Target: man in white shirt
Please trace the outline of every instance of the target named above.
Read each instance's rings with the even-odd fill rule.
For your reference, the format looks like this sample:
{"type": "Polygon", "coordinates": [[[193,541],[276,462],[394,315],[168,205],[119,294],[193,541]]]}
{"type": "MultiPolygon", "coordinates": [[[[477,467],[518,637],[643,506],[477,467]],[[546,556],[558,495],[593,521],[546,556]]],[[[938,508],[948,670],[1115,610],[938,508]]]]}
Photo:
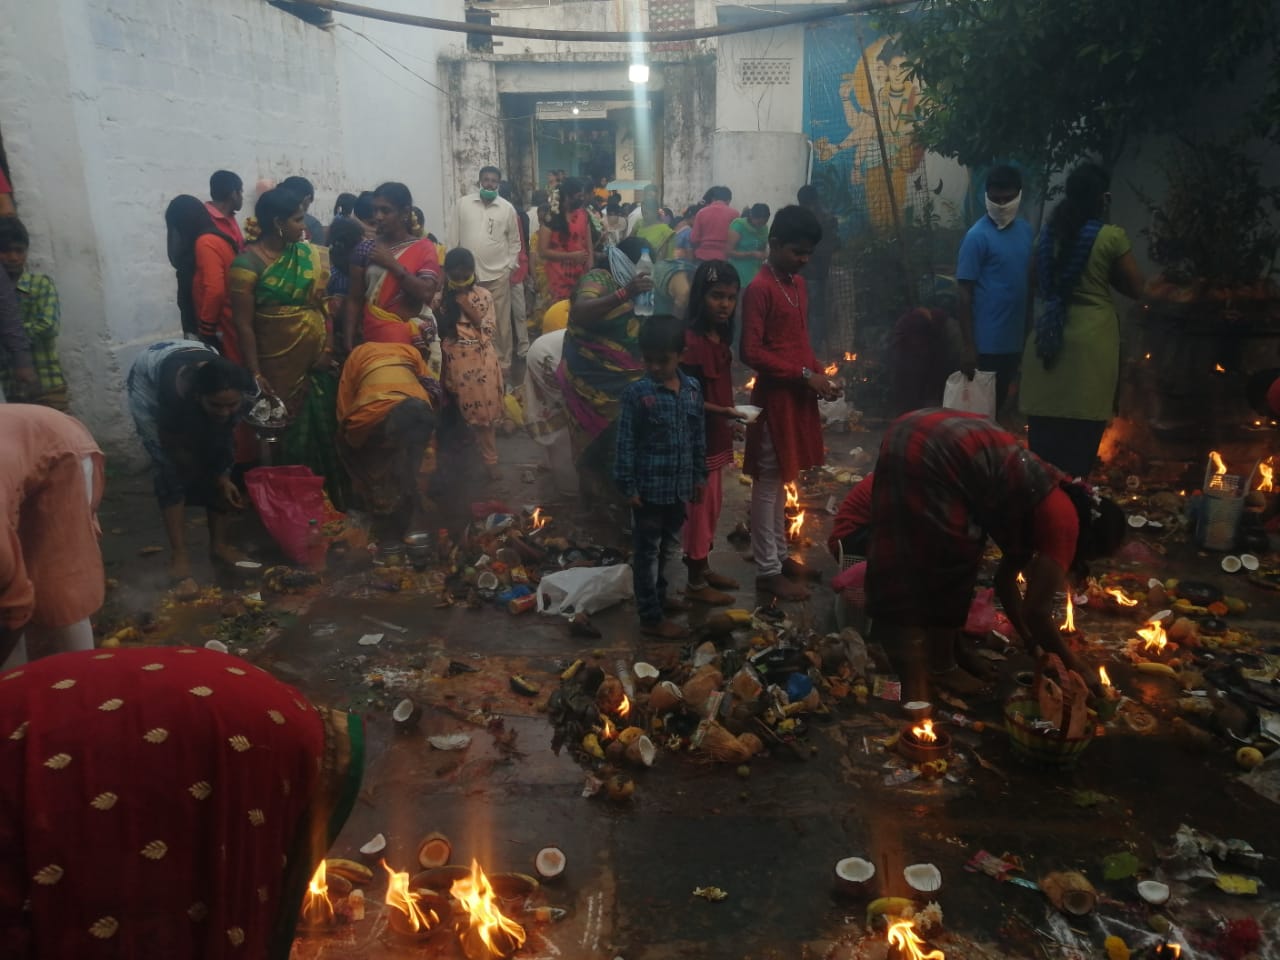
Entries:
{"type": "Polygon", "coordinates": [[[515,208],[497,194],[502,175],[495,166],[485,166],[479,172],[478,191],[460,198],[454,207],[447,236],[447,244],[450,249],[463,247],[471,251],[475,259],[477,284],[489,290],[494,298],[497,332],[495,345],[504,374],[510,371],[513,355],[513,335],[510,280],[511,273],[517,268],[521,247],[521,236],[515,208]]]}

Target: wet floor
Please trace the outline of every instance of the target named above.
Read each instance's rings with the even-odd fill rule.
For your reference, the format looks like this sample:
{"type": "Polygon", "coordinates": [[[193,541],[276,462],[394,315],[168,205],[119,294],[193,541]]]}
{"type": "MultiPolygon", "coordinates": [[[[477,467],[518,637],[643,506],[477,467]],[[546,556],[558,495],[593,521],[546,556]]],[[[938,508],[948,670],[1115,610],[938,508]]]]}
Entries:
{"type": "MultiPolygon", "coordinates": [[[[883,956],[883,932],[868,938],[864,912],[872,895],[907,895],[903,867],[930,861],[942,870],[942,888],[930,897],[942,905],[943,925],[929,940],[952,956],[1100,956],[1104,937],[1119,934],[1134,951],[1170,936],[1185,943],[1188,956],[1221,956],[1208,938],[1216,918],[1251,913],[1273,934],[1280,916],[1269,904],[1280,879],[1274,806],[1240,783],[1231,744],[1222,738],[1194,751],[1170,732],[1175,690],[1167,678],[1135,673],[1111,655],[1128,626],[1094,611],[1080,611],[1080,624],[1126,694],[1158,720],[1155,733],[1138,733],[1121,720],[1108,724],[1071,771],[1031,768],[1014,756],[999,723],[999,699],[969,705],[987,729],[950,728],[956,744],[946,777],[890,786],[884,781],[903,763],[881,744],[900,728],[895,704],[839,702],[827,722],[813,722],[797,750],[774,749],[742,770],[663,751],[625,804],[582,796],[586,771],[566,752],[556,756],[542,705],[564,667],[580,657],[609,669],[617,660],[673,663],[683,649],[641,639],[629,604],[598,614],[599,640],[574,639],[559,618],[461,606],[439,609],[428,597],[304,598],[267,609],[275,629],[228,633],[221,603],[173,608],[156,640],[199,642],[215,634],[316,701],[359,711],[368,725],[368,759],[361,796],[332,853],[357,860],[359,846],[381,832],[388,864],[413,873],[419,839],[434,830],[451,838],[454,862],[480,861],[487,870],[531,873],[537,850],[556,845],[568,857],[565,876],[545,885],[531,903],[565,908],[567,917],[551,924],[525,917],[531,937],[520,956],[641,960],[883,956]],[[1245,871],[1263,880],[1262,894],[1249,900],[1174,884],[1174,901],[1159,911],[1143,905],[1134,892],[1135,878],[1150,876],[1180,823],[1221,838],[1243,838],[1265,857],[1245,871]],[[1020,861],[1032,881],[1053,870],[1081,870],[1102,894],[1095,913],[1066,921],[1039,893],[964,868],[981,851],[1020,861]],[[855,896],[836,888],[833,865],[844,856],[863,856],[878,868],[871,890],[855,896]],[[390,710],[406,696],[425,709],[415,732],[396,733],[390,710]],[[1127,852],[1138,859],[1138,875],[1107,881],[1104,866],[1127,852]],[[436,750],[429,738],[452,733],[471,738],[464,750],[436,750]],[[516,673],[540,686],[539,696],[521,697],[508,683],[516,673]],[[719,903],[692,896],[694,889],[712,885],[728,893],[719,903]],[[1152,929],[1154,912],[1173,922],[1169,934],[1152,929]],[[384,635],[376,646],[359,645],[370,632],[384,635]]],[[[115,615],[156,607],[163,557],[137,558],[138,547],[161,535],[143,486],[120,481],[102,514],[115,615]]],[[[448,936],[410,946],[388,931],[379,903],[386,887],[379,876],[370,888],[367,919],[335,932],[302,936],[294,950],[300,959],[463,955],[448,936]]],[[[1227,586],[1255,605],[1243,626],[1267,642],[1277,642],[1272,595],[1234,581],[1227,586]]],[[[822,587],[810,603],[790,610],[793,619],[826,631],[832,622],[832,596],[822,587]]],[[[552,494],[510,466],[504,495],[513,503],[551,502],[552,494]]],[[[1183,547],[1160,576],[1192,570],[1203,579],[1214,561],[1183,547]]],[[[717,547],[716,567],[749,585],[754,570],[734,549],[717,547]]],[[[747,487],[728,480],[722,532],[742,517],[747,487]]],[[[810,546],[805,558],[829,577],[835,568],[823,548],[810,546]]],[[[1014,659],[1001,665],[1005,694],[1028,664],[1014,659]]],[[[858,441],[843,434],[830,444],[837,457],[858,441]]],[[[820,544],[828,516],[805,529],[820,544]]],[[[600,529],[598,542],[615,546],[620,534],[600,529]]],[[[752,591],[743,590],[736,605],[754,607],[752,591]]],[[[529,449],[508,441],[515,461],[529,449]]]]}

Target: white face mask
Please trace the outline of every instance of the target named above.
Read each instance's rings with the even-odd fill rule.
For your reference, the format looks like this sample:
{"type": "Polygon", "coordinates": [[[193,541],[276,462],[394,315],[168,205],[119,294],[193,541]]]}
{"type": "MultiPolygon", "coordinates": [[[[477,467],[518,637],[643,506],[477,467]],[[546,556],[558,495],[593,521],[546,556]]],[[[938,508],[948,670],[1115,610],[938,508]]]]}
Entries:
{"type": "Polygon", "coordinates": [[[1012,200],[1004,204],[995,204],[988,195],[986,199],[986,210],[998,229],[1002,230],[1009,226],[1016,217],[1021,202],[1021,191],[1012,200]]]}

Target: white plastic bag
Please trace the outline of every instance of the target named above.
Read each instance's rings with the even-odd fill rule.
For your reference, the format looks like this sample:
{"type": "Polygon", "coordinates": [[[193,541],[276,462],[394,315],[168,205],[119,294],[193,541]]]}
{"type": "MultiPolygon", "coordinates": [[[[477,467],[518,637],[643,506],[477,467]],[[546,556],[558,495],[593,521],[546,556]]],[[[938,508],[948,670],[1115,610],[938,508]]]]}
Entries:
{"type": "Polygon", "coordinates": [[[627,563],[604,567],[578,567],[552,573],[542,577],[537,590],[537,609],[546,614],[571,614],[579,612],[593,614],[615,604],[633,598],[632,569],[627,563]]]}
{"type": "Polygon", "coordinates": [[[947,378],[943,399],[943,407],[981,415],[994,420],[996,413],[996,373],[991,371],[977,371],[972,382],[961,371],[956,371],[947,378]]]}

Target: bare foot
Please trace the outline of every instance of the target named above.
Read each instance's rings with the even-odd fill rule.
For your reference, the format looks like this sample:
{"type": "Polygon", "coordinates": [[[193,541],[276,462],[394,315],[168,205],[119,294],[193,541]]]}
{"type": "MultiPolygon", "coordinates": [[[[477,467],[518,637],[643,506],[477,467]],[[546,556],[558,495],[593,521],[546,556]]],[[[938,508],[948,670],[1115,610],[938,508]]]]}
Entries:
{"type": "Polygon", "coordinates": [[[758,577],[756,581],[757,589],[771,594],[784,601],[796,601],[808,599],[809,591],[806,587],[787,578],[782,573],[767,577],[758,577]]]}
{"type": "Polygon", "coordinates": [[[236,548],[226,544],[212,546],[210,552],[212,559],[228,565],[233,565],[238,562],[247,559],[247,555],[236,548]]]}
{"type": "Polygon", "coordinates": [[[647,636],[668,640],[674,640],[683,639],[689,636],[689,629],[666,619],[652,624],[646,623],[641,625],[641,633],[647,636]]]}
{"type": "Polygon", "coordinates": [[[189,557],[185,552],[173,554],[168,566],[168,575],[171,581],[176,582],[190,578],[192,574],[189,557]]]}

